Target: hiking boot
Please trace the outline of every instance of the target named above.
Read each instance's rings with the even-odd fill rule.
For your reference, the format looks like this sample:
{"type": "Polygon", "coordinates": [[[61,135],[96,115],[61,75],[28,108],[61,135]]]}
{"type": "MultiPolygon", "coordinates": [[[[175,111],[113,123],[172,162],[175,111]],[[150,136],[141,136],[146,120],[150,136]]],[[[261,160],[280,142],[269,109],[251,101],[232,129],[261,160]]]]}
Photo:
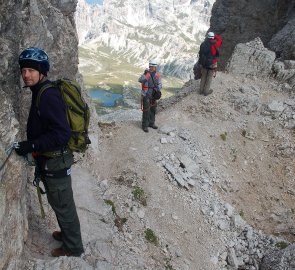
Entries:
{"type": "Polygon", "coordinates": [[[52,233],[52,237],[57,241],[62,241],[62,233],[59,231],[55,231],[52,233]]]}
{"type": "Polygon", "coordinates": [[[143,131],[145,132],[149,132],[148,127],[143,127],[143,131]]]}
{"type": "Polygon", "coordinates": [[[158,129],[158,125],[157,127],[155,124],[151,124],[148,126],[154,129],[158,129]]]}
{"type": "Polygon", "coordinates": [[[54,249],[51,251],[51,255],[54,257],[67,256],[73,256],[73,254],[71,252],[67,251],[62,247],[59,248],[54,249]]]}
{"type": "Polygon", "coordinates": [[[204,93],[204,96],[207,96],[211,94],[212,92],[213,94],[213,90],[211,89],[206,93],[204,93]]]}

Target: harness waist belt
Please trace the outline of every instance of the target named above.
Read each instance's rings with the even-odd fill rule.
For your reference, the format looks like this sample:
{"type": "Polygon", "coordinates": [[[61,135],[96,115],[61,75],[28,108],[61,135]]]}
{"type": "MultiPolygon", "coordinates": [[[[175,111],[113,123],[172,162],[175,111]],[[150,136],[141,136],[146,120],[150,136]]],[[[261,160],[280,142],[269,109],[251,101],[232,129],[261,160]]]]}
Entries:
{"type": "Polygon", "coordinates": [[[71,175],[71,168],[67,168],[60,170],[56,171],[52,171],[46,170],[42,171],[42,175],[49,178],[60,178],[65,177],[71,175]]]}
{"type": "Polygon", "coordinates": [[[42,152],[41,151],[40,155],[46,157],[50,159],[51,158],[59,157],[65,155],[63,154],[67,154],[71,152],[71,149],[70,151],[67,147],[66,149],[52,151],[42,152]]]}

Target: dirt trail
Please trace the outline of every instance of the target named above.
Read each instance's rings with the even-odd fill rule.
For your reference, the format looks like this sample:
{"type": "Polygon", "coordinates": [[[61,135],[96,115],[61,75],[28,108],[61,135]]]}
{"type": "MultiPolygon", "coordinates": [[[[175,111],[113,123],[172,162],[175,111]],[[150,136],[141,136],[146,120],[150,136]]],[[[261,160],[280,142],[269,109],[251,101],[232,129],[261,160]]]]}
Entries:
{"type": "MultiPolygon", "coordinates": [[[[164,125],[175,127],[179,130],[186,129],[198,144],[199,150],[208,153],[209,165],[214,167],[221,181],[213,187],[223,200],[234,206],[236,213],[240,213],[248,223],[268,234],[274,234],[291,241],[294,241],[294,223],[293,219],[294,209],[294,154],[286,155],[280,154],[279,146],[286,144],[294,147],[294,132],[283,127],[278,118],[263,114],[263,106],[273,101],[284,101],[292,96],[279,90],[279,84],[271,80],[267,81],[234,77],[228,74],[220,73],[213,83],[214,94],[207,97],[201,96],[194,92],[172,107],[160,112],[157,116],[157,123],[160,127],[164,125]],[[253,98],[257,98],[258,108],[255,112],[245,112],[236,105],[235,101],[241,99],[248,105],[253,98]],[[225,139],[221,138],[221,134],[225,134],[225,139]],[[249,89],[254,89],[253,94],[249,89]]],[[[124,168],[143,174],[146,180],[140,183],[149,194],[150,201],[153,206],[161,198],[161,205],[166,201],[167,205],[164,209],[174,210],[178,215],[181,211],[186,215],[191,215],[191,211],[183,211],[185,202],[173,204],[171,197],[164,198],[170,184],[163,172],[163,168],[149,168],[154,164],[153,160],[157,155],[157,150],[160,154],[183,151],[183,143],[179,143],[164,145],[160,143],[162,135],[152,129],[148,134],[143,134],[140,128],[140,122],[118,124],[114,131],[105,129],[104,134],[113,133],[107,144],[103,143],[102,146],[110,160],[106,159],[103,167],[114,174],[119,173],[124,168]],[[174,209],[175,205],[181,205],[180,209],[174,209]]],[[[196,190],[185,191],[173,186],[172,194],[176,194],[174,189],[181,193],[182,201],[196,190]]],[[[207,226],[197,221],[197,227],[207,226]]],[[[181,219],[183,226],[189,222],[181,219]]],[[[191,229],[196,227],[189,220],[191,229]]],[[[157,219],[157,216],[151,216],[149,220],[157,219]]],[[[198,87],[198,82],[190,87],[198,87]]]]}

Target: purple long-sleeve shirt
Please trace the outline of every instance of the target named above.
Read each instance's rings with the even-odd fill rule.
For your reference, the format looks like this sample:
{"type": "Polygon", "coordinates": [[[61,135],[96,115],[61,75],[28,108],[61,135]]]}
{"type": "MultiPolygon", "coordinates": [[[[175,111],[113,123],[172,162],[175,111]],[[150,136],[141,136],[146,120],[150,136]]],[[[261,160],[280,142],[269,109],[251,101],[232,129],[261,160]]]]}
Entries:
{"type": "Polygon", "coordinates": [[[51,82],[47,80],[30,88],[32,92],[32,101],[27,124],[27,139],[33,142],[35,151],[46,151],[59,150],[66,146],[71,136],[71,129],[67,120],[65,104],[62,99],[60,92],[57,88],[53,87],[46,89],[42,94],[40,100],[39,109],[37,108],[36,101],[38,93],[44,85],[51,82]]]}

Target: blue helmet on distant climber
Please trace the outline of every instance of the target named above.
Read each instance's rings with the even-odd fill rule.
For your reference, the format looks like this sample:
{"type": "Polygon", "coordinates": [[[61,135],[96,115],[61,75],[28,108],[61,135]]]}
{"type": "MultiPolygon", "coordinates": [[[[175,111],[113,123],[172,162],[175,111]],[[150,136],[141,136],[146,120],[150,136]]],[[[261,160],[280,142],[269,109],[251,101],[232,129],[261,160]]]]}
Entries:
{"type": "Polygon", "coordinates": [[[207,37],[209,39],[214,39],[215,37],[215,36],[214,32],[208,32],[207,37]]]}
{"type": "Polygon", "coordinates": [[[19,55],[19,61],[20,69],[25,68],[30,68],[34,69],[38,71],[47,77],[47,73],[50,69],[49,58],[46,52],[43,50],[39,48],[35,47],[30,47],[26,49],[19,55]]]}

